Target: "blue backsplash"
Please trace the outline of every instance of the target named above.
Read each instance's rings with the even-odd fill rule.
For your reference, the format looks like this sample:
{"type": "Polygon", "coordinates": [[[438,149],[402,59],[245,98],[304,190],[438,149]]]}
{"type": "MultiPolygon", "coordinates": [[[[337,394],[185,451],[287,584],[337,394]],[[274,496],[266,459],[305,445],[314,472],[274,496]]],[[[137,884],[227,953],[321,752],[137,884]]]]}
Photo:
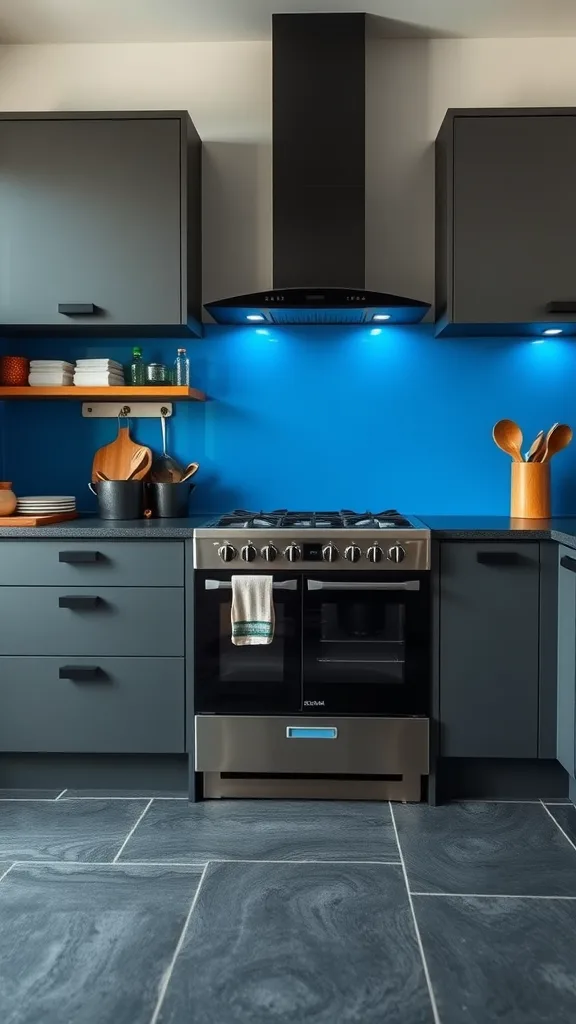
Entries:
{"type": "MultiPolygon", "coordinates": [[[[491,427],[501,416],[518,420],[528,441],[556,420],[576,425],[576,343],[554,339],[539,344],[529,339],[434,339],[432,326],[384,327],[379,333],[363,327],[249,328],[207,327],[205,338],[187,343],[193,383],[211,395],[209,403],[177,403],[169,429],[169,450],[184,463],[195,460],[201,463],[190,512],[216,512],[232,507],[353,508],[379,510],[392,504],[408,513],[508,514],[509,460],[491,441],[491,427]]],[[[2,478],[12,480],[17,493],[75,493],[82,511],[96,508],[87,488],[94,449],[114,439],[116,422],[82,420],[79,402],[40,401],[0,403],[2,434],[2,478]]],[[[70,359],[105,355],[129,364],[132,341],[19,339],[2,342],[1,351],[37,357],[70,359]]],[[[576,514],[576,444],[553,460],[553,513],[576,514]]],[[[141,339],[145,360],[173,362],[178,340],[141,339]]],[[[161,441],[158,421],[132,421],[135,439],[158,449],[161,441]]]]}

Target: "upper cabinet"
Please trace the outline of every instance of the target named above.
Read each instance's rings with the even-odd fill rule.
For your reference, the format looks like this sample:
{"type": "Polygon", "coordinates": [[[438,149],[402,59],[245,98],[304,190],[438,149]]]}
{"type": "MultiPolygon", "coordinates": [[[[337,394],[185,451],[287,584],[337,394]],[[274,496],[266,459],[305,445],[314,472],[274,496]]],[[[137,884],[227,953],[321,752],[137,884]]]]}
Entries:
{"type": "Polygon", "coordinates": [[[576,110],[571,108],[549,109],[513,109],[451,110],[446,115],[436,142],[436,316],[439,334],[529,334],[540,328],[562,328],[565,333],[576,334],[576,189],[573,182],[576,163],[576,110]]]}
{"type": "Polygon", "coordinates": [[[69,334],[118,333],[200,333],[201,285],[201,142],[187,112],[73,113],[0,114],[0,334],[33,333],[69,334]]]}

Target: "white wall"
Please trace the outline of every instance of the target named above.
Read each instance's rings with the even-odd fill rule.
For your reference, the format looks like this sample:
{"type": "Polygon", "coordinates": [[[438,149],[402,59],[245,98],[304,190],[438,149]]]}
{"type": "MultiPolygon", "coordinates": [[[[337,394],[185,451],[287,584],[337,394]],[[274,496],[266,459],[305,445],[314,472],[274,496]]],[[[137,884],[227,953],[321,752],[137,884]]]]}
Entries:
{"type": "MultiPolygon", "coordinates": [[[[222,43],[0,46],[0,108],[9,110],[78,109],[188,109],[205,143],[204,207],[204,299],[266,287],[271,281],[271,103],[270,88],[271,54],[269,43],[222,43]]],[[[451,106],[546,105],[576,105],[576,39],[420,40],[381,40],[370,43],[368,60],[367,227],[367,285],[432,300],[433,293],[433,140],[446,109],[451,106]]]]}

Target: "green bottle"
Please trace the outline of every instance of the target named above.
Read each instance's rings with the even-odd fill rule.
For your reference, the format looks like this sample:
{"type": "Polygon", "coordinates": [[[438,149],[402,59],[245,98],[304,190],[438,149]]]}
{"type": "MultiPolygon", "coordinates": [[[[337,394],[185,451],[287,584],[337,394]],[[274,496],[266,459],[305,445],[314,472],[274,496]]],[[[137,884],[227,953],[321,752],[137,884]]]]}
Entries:
{"type": "Polygon", "coordinates": [[[144,386],[146,383],[146,367],[142,357],[142,349],[138,346],[134,346],[132,354],[132,361],[130,369],[131,383],[134,386],[144,386]]]}

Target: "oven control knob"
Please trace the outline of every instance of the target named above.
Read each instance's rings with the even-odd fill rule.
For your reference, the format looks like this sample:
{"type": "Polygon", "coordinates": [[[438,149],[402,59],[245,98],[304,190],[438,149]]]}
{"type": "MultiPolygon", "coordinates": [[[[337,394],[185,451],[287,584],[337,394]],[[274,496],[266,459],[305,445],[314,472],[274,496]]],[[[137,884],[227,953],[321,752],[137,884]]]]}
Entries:
{"type": "Polygon", "coordinates": [[[241,552],[241,558],[245,561],[251,562],[255,559],[257,554],[256,549],[251,543],[242,547],[241,552]]]}
{"type": "Polygon", "coordinates": [[[395,563],[399,563],[403,561],[406,555],[406,552],[404,548],[398,544],[394,544],[388,551],[387,556],[389,560],[395,563]]]}
{"type": "Polygon", "coordinates": [[[295,562],[299,560],[301,556],[301,551],[299,546],[295,544],[291,544],[284,550],[284,555],[289,562],[295,562]]]}
{"type": "Polygon", "coordinates": [[[230,562],[236,557],[237,553],[236,549],[230,544],[224,544],[218,549],[218,553],[221,559],[225,562],[230,562]]]}
{"type": "Polygon", "coordinates": [[[373,545],[368,548],[366,555],[369,561],[373,563],[381,562],[383,556],[383,552],[379,545],[373,545]]]}
{"type": "Polygon", "coordinates": [[[261,555],[266,561],[271,562],[275,560],[277,556],[278,552],[274,545],[269,544],[264,546],[261,550],[261,555]]]}
{"type": "Polygon", "coordinates": [[[323,560],[331,563],[337,560],[339,556],[338,549],[331,542],[322,548],[322,554],[323,560]]]}
{"type": "Polygon", "coordinates": [[[344,552],[344,557],[348,560],[352,562],[359,562],[362,553],[360,548],[356,545],[349,545],[344,552]]]}

